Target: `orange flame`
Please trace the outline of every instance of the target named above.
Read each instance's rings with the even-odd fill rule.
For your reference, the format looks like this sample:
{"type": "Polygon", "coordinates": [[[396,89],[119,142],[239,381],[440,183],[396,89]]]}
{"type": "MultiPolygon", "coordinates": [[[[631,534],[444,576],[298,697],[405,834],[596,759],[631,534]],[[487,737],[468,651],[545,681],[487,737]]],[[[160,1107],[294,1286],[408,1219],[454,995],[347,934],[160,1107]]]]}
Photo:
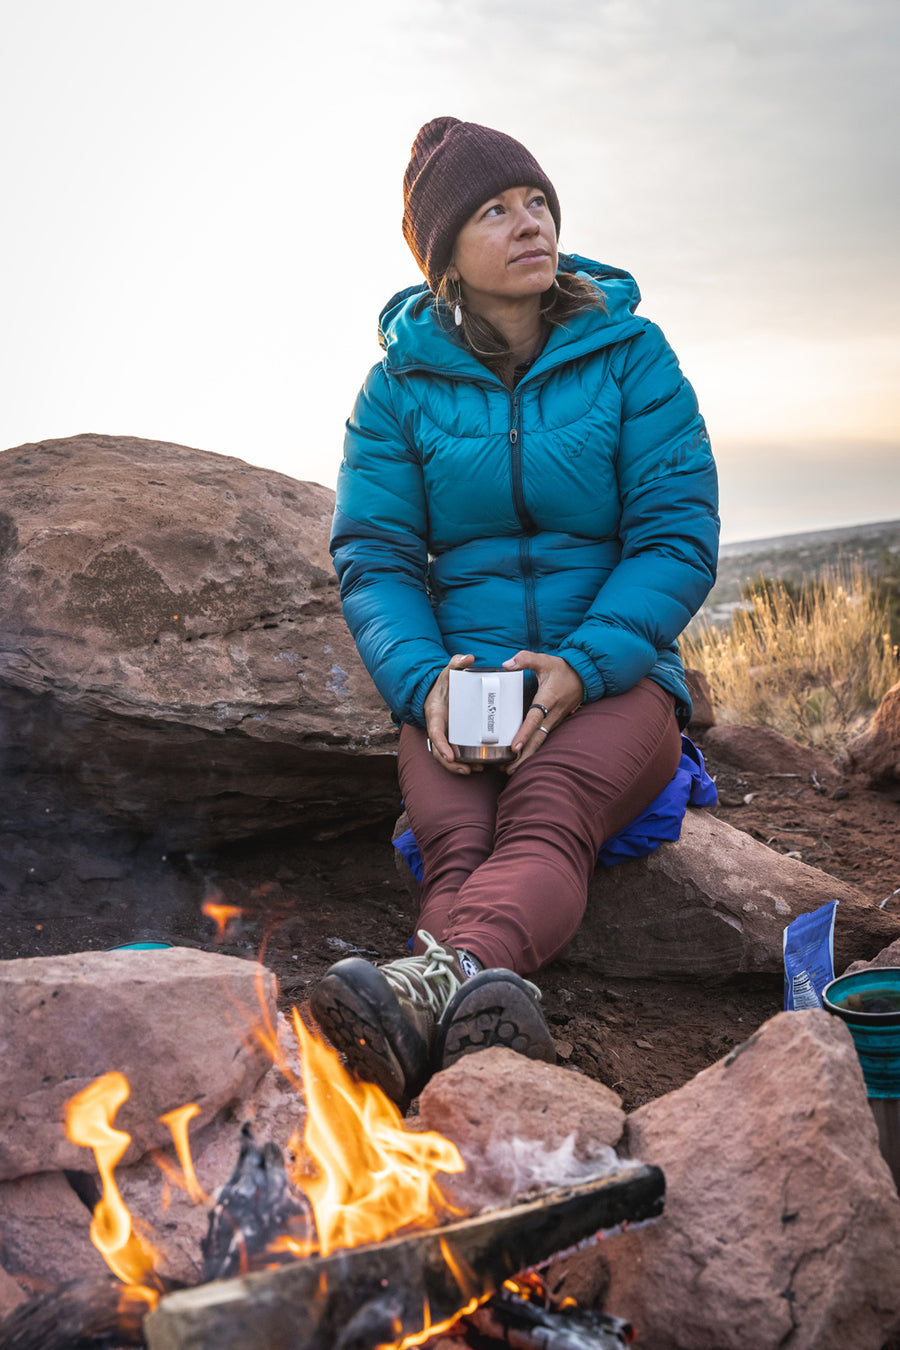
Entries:
{"type": "Polygon", "coordinates": [[[508,1279],[503,1284],[504,1288],[528,1300],[540,1303],[547,1307],[551,1305],[552,1299],[542,1278],[536,1271],[526,1271],[508,1279]]]}
{"type": "Polygon", "coordinates": [[[408,1334],[391,1343],[378,1345],[375,1350],[408,1350],[450,1330],[462,1319],[472,1314],[490,1295],[486,1294],[482,1297],[475,1297],[449,1317],[432,1323],[429,1304],[426,1298],[423,1310],[423,1326],[420,1331],[408,1334]]]}
{"type": "MultiPolygon", "coordinates": [[[[203,902],[201,909],[204,915],[214,920],[217,926],[216,940],[220,941],[224,940],[229,925],[242,916],[245,911],[240,907],[225,903],[215,899],[210,899],[203,902]]],[[[215,896],[221,896],[221,892],[215,892],[215,896]]]]}
{"type": "Polygon", "coordinates": [[[119,1107],[129,1098],[129,1084],[122,1074],[113,1072],[103,1075],[69,1100],[66,1106],[66,1135],[72,1143],[93,1149],[103,1185],[103,1194],[95,1207],[90,1232],[91,1238],[113,1272],[127,1285],[141,1285],[144,1278],[152,1274],[155,1251],[132,1231],[131,1217],[114,1181],[114,1168],[127,1149],[131,1141],[129,1133],[113,1128],[112,1122],[119,1107]]]}
{"type": "Polygon", "coordinates": [[[155,1160],[167,1179],[186,1190],[193,1203],[212,1204],[211,1200],[200,1185],[195,1172],[191,1155],[188,1134],[188,1122],[200,1113],[199,1105],[192,1103],[169,1112],[160,1117],[160,1122],[166,1125],[171,1132],[182,1171],[180,1178],[162,1154],[155,1154],[155,1160]]]}
{"type": "Polygon", "coordinates": [[[377,1241],[406,1228],[434,1226],[451,1208],[434,1178],[436,1172],[457,1173],[465,1168],[456,1146],[435,1132],[411,1133],[404,1130],[399,1111],[375,1085],[354,1080],[343,1067],[336,1053],[308,1031],[294,1008],[293,1023],[300,1046],[308,1113],[304,1135],[304,1150],[316,1169],[314,1175],[295,1176],[312,1203],[322,1255],[337,1249],[377,1241]]]}
{"type": "Polygon", "coordinates": [[[446,1264],[455,1278],[460,1291],[463,1295],[475,1293],[481,1283],[475,1272],[458,1254],[454,1252],[445,1238],[441,1237],[439,1241],[439,1248],[446,1264]]]}
{"type": "Polygon", "coordinates": [[[144,1316],[155,1309],[159,1301],[159,1291],[143,1286],[123,1285],[120,1291],[117,1310],[120,1322],[127,1326],[134,1323],[139,1328],[144,1316]]]}
{"type": "Polygon", "coordinates": [[[435,1323],[431,1319],[431,1311],[426,1297],[423,1309],[423,1326],[419,1331],[405,1335],[391,1343],[378,1346],[375,1350],[410,1350],[437,1336],[449,1331],[462,1319],[470,1315],[490,1297],[490,1290],[478,1293],[474,1291],[483,1283],[471,1268],[454,1252],[444,1238],[439,1238],[439,1247],[446,1264],[455,1278],[460,1291],[460,1296],[464,1298],[471,1294],[469,1300],[449,1317],[435,1323]]]}

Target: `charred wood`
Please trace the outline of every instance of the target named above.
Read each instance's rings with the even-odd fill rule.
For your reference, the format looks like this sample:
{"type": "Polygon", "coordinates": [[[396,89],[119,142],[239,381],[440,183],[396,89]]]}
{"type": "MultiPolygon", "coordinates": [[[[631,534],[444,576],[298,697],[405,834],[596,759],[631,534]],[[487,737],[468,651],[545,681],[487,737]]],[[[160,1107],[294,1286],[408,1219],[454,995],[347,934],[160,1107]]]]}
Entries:
{"type": "Polygon", "coordinates": [[[392,1340],[453,1318],[474,1296],[488,1297],[511,1275],[544,1262],[605,1230],[657,1217],[664,1206],[664,1177],[657,1167],[634,1165],[593,1181],[550,1193],[536,1201],[393,1239],[376,1245],[349,1249],[173,1294],[146,1318],[144,1330],[150,1350],[284,1350],[356,1350],[371,1336],[369,1344],[384,1343],[386,1325],[392,1340]]]}
{"type": "Polygon", "coordinates": [[[124,1285],[111,1276],[106,1279],[91,1281],[74,1281],[33,1297],[13,1310],[0,1324],[0,1350],[117,1350],[121,1346],[144,1346],[142,1323],[147,1310],[146,1301],[128,1298],[124,1285]]]}
{"type": "Polygon", "coordinates": [[[473,1330],[467,1334],[466,1341],[475,1350],[491,1350],[499,1342],[518,1350],[620,1350],[634,1340],[633,1328],[628,1322],[601,1312],[576,1308],[568,1309],[547,1308],[502,1289],[465,1321],[473,1330]]]}
{"type": "Polygon", "coordinates": [[[272,1142],[260,1147],[254,1142],[249,1122],[242,1126],[239,1158],[231,1178],[223,1188],[210,1214],[209,1227],[202,1246],[204,1260],[202,1282],[229,1277],[253,1268],[255,1260],[278,1235],[287,1234],[296,1238],[309,1238],[315,1231],[309,1202],[291,1188],[280,1149],[272,1142]]]}

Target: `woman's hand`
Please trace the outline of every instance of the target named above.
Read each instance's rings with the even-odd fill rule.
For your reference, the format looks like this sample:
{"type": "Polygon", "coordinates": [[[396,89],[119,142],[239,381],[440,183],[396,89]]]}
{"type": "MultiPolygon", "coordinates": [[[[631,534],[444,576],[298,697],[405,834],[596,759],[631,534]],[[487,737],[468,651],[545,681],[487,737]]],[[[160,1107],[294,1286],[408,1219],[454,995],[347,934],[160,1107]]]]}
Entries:
{"type": "Polygon", "coordinates": [[[516,761],[508,766],[504,772],[511,775],[528,758],[543,745],[547,738],[573,710],[583,704],[584,690],[581,678],[563,658],[542,653],[536,653],[523,650],[502,664],[505,670],[525,669],[533,671],[538,680],[537,692],[519,730],[513,738],[512,747],[517,753],[516,761]]]}
{"type": "Polygon", "coordinates": [[[468,776],[473,767],[480,770],[481,766],[473,766],[459,762],[454,749],[447,739],[449,715],[449,671],[464,669],[474,664],[474,655],[454,655],[435,680],[425,700],[424,707],[427,734],[431,744],[432,756],[438,764],[449,772],[468,776]]]}

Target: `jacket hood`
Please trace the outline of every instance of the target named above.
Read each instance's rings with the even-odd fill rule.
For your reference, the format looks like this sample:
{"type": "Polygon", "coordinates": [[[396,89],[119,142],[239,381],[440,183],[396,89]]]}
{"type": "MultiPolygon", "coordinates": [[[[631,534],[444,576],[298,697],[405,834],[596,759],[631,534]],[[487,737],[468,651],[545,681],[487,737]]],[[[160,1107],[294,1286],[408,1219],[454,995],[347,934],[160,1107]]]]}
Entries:
{"type": "MultiPolygon", "coordinates": [[[[434,297],[425,283],[401,290],[389,300],[379,315],[378,340],[385,353],[385,366],[394,373],[413,368],[439,369],[471,378],[492,379],[486,369],[463,345],[450,322],[442,324],[434,313],[434,297]]],[[[646,322],[633,314],[641,298],[638,286],[631,274],[626,271],[573,254],[559,253],[558,270],[579,275],[594,283],[606,299],[606,312],[591,308],[575,314],[564,327],[554,327],[544,353],[564,352],[567,360],[578,354],[577,348],[596,349],[634,335],[646,322]]]]}

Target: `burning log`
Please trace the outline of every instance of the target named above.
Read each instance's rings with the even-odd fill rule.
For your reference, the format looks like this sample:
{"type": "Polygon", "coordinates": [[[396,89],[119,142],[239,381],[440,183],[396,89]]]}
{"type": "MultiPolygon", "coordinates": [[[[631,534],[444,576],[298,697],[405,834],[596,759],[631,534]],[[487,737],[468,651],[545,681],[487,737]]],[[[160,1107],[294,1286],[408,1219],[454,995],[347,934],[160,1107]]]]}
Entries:
{"type": "Polygon", "coordinates": [[[658,1217],[664,1203],[664,1176],[655,1166],[632,1165],[598,1179],[551,1193],[533,1202],[367,1246],[344,1249],[231,1280],[220,1281],[169,1295],[145,1321],[144,1330],[151,1350],[273,1350],[363,1350],[377,1344],[396,1344],[430,1326],[434,1331],[451,1324],[497,1290],[505,1279],[609,1230],[658,1217]]]}

